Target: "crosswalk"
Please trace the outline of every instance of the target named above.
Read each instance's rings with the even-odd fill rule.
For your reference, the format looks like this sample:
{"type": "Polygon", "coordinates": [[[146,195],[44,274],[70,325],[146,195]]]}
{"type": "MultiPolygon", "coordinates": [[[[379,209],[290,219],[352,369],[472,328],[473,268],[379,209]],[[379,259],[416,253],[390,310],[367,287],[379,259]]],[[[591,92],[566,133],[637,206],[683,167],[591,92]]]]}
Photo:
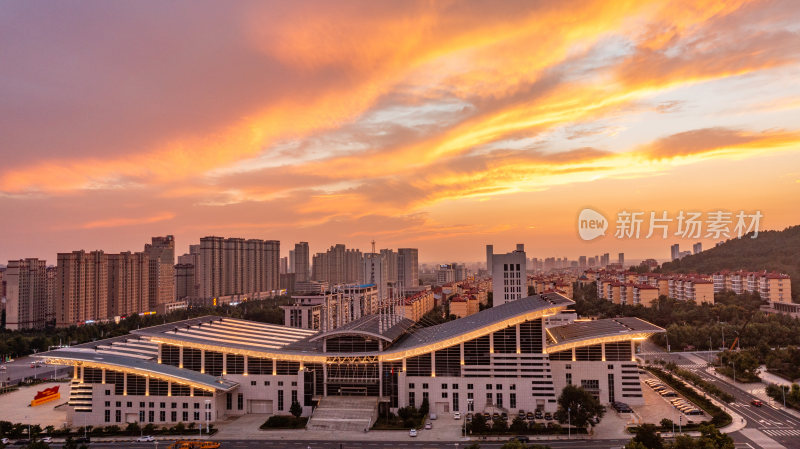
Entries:
{"type": "Polygon", "coordinates": [[[762,432],[770,436],[785,436],[783,437],[792,436],[800,436],[800,430],[796,429],[762,429],[762,432]]]}

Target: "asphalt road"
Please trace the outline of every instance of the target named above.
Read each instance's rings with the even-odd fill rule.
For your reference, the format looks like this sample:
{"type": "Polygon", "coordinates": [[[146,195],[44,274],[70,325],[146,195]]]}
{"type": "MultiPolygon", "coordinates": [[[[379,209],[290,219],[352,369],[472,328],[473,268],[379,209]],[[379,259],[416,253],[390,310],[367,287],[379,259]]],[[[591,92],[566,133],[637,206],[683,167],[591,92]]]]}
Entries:
{"type": "MultiPolygon", "coordinates": [[[[31,368],[30,364],[41,359],[30,357],[22,357],[11,362],[5,363],[6,371],[0,371],[0,379],[4,384],[8,382],[12,384],[17,384],[22,380],[29,377],[36,378],[47,378],[49,379],[54,377],[54,366],[45,365],[39,367],[31,368]]],[[[57,367],[55,373],[55,377],[64,377],[70,374],[71,367],[57,367]]]]}
{"type": "MultiPolygon", "coordinates": [[[[733,395],[735,399],[734,403],[730,404],[730,408],[746,420],[745,429],[755,429],[787,448],[800,448],[800,419],[780,409],[774,408],[767,403],[760,407],[751,405],[751,401],[759,398],[741,390],[727,381],[725,377],[717,377],[706,372],[705,365],[699,365],[677,353],[664,353],[661,358],[672,361],[686,369],[690,370],[721,389],[733,395]]],[[[732,432],[731,436],[736,442],[749,444],[753,447],[761,447],[741,432],[732,432]]],[[[705,353],[695,353],[698,357],[705,358],[705,353]]]]}
{"type": "MultiPolygon", "coordinates": [[[[402,441],[391,442],[387,441],[304,441],[300,440],[294,441],[235,440],[220,441],[221,445],[220,449],[254,449],[268,447],[294,449],[384,449],[390,448],[395,449],[434,449],[449,449],[464,448],[473,442],[458,442],[402,441]]],[[[593,448],[603,449],[620,448],[629,440],[577,440],[569,441],[559,440],[550,442],[542,441],[536,441],[536,443],[549,445],[554,449],[570,449],[593,448]]],[[[90,445],[92,449],[107,448],[111,449],[123,447],[127,448],[150,449],[156,449],[155,443],[107,443],[97,442],[90,445]]],[[[503,442],[479,442],[481,448],[498,448],[502,446],[503,442]]],[[[165,449],[169,443],[165,442],[159,442],[158,447],[165,449]]]]}

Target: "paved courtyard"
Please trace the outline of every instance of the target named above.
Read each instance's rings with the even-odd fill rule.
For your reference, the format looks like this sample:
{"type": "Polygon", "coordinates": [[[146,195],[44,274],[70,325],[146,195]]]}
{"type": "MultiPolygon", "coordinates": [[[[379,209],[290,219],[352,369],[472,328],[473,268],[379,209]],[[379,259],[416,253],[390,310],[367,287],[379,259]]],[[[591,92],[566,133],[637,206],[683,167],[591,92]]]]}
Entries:
{"type": "Polygon", "coordinates": [[[39,424],[43,428],[49,425],[57,427],[63,427],[67,417],[66,406],[56,407],[67,402],[69,395],[69,382],[56,382],[42,384],[31,387],[22,387],[16,391],[0,396],[3,405],[0,411],[0,420],[23,423],[39,424]],[[53,386],[60,386],[60,399],[32,407],[30,403],[38,391],[43,390],[53,386]]]}

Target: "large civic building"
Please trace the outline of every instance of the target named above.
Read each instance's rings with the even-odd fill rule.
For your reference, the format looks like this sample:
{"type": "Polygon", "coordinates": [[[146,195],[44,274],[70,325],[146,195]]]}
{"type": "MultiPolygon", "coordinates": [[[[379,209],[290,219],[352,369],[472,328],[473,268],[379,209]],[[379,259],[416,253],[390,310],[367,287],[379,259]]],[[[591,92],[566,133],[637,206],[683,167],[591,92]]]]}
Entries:
{"type": "Polygon", "coordinates": [[[568,384],[580,385],[605,403],[618,400],[637,405],[643,401],[635,355],[637,343],[664,329],[633,317],[578,322],[546,328],[545,319],[572,305],[572,301],[556,293],[530,296],[435,326],[419,327],[414,321],[386,312],[367,315],[325,332],[214,316],[210,316],[135,330],[132,334],[37,354],[49,363],[75,366],[69,401],[69,418],[77,425],[111,425],[129,422],[166,424],[216,421],[244,414],[288,414],[293,401],[299,403],[311,426],[326,427],[325,420],[344,420],[324,417],[325,405],[357,396],[374,405],[374,412],[412,405],[419,407],[426,398],[432,410],[440,413],[532,410],[556,411],[559,392],[568,384]]]}

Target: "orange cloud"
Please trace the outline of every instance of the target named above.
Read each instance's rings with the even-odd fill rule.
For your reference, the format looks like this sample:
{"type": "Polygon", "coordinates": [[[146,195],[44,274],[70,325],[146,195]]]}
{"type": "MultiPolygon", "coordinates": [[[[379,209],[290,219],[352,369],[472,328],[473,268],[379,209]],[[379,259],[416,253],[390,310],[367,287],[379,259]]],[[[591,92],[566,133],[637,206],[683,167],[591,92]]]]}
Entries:
{"type": "Polygon", "coordinates": [[[115,218],[96,220],[84,223],[79,226],[82,229],[113,228],[147,224],[149,224],[170,220],[175,218],[175,214],[171,212],[165,212],[153,216],[145,217],[133,217],[115,218]]]}

